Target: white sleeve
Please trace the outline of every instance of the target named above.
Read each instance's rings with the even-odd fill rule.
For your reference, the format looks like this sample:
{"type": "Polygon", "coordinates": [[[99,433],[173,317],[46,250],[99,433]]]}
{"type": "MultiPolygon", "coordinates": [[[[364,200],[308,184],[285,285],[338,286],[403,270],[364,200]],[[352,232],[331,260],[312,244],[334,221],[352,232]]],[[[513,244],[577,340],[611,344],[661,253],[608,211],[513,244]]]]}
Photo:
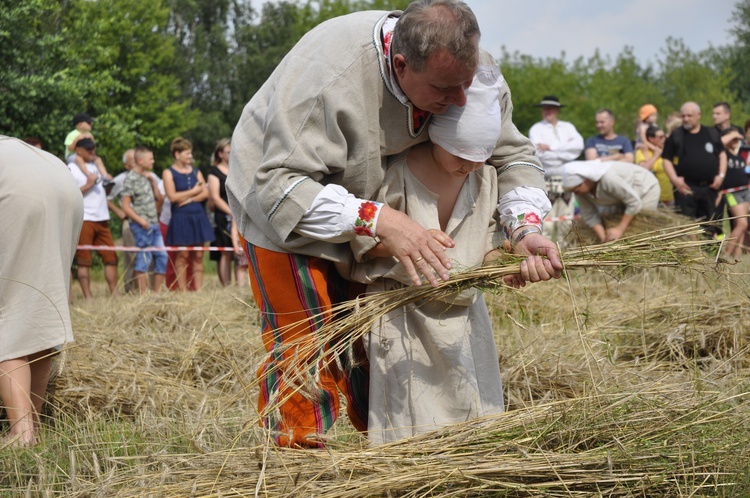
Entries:
{"type": "Polygon", "coordinates": [[[342,186],[331,184],[324,187],[315,198],[311,206],[305,213],[295,228],[295,232],[303,236],[322,241],[337,243],[350,241],[357,235],[375,236],[377,220],[382,204],[374,201],[359,199],[352,195],[342,186]]]}
{"type": "Polygon", "coordinates": [[[544,218],[552,208],[546,192],[542,189],[535,187],[519,187],[509,191],[509,192],[502,196],[498,203],[497,209],[500,216],[500,222],[507,237],[510,238],[510,236],[517,227],[528,225],[533,225],[541,227],[544,218]]]}
{"type": "Polygon", "coordinates": [[[571,124],[565,127],[565,136],[561,138],[560,145],[557,150],[559,159],[563,162],[569,162],[578,158],[583,150],[584,146],[583,138],[573,125],[571,124]]]}

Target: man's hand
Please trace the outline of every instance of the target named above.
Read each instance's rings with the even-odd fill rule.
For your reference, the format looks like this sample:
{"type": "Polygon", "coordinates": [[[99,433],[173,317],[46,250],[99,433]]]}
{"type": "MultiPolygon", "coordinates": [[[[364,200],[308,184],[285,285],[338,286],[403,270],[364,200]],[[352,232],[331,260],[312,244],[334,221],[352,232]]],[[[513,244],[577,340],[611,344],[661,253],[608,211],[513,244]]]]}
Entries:
{"type": "Polygon", "coordinates": [[[675,181],[672,182],[678,192],[684,195],[691,195],[692,191],[691,190],[684,180],[684,177],[676,177],[675,181]]]}
{"type": "Polygon", "coordinates": [[[388,251],[401,262],[415,285],[421,285],[420,272],[434,287],[439,284],[439,278],[445,281],[449,278],[450,261],[445,251],[445,247],[453,247],[454,243],[446,234],[443,242],[438,241],[433,235],[405,214],[389,207],[384,205],[378,217],[377,226],[377,233],[378,237],[388,251]]]}
{"type": "Polygon", "coordinates": [[[711,187],[714,190],[719,190],[724,181],[724,176],[718,175],[716,175],[713,180],[711,187]]]}
{"type": "Polygon", "coordinates": [[[545,152],[550,150],[550,147],[546,144],[540,143],[536,145],[537,151],[541,153],[541,152],[545,152]]]}

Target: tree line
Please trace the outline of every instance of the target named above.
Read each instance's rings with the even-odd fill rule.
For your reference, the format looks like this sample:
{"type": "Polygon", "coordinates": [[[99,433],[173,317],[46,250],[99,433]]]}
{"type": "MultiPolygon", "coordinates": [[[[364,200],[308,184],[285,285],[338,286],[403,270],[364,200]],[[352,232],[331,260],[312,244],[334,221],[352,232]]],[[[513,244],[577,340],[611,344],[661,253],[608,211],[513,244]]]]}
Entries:
{"type": "MultiPolygon", "coordinates": [[[[99,152],[112,173],[121,169],[121,152],[140,143],[156,149],[159,168],[169,164],[168,144],[177,134],[192,140],[199,166],[206,166],[215,141],[231,134],[243,108],[287,52],[305,32],[326,19],[363,9],[404,9],[410,0],[305,0],[268,2],[258,9],[248,0],[15,0],[0,0],[0,129],[0,133],[18,137],[36,136],[45,142],[45,149],[62,156],[64,136],[72,129],[71,118],[77,112],[88,112],[97,118],[94,127],[99,152]]],[[[542,59],[519,53],[499,53],[499,61],[513,93],[515,123],[523,133],[540,117],[535,105],[543,95],[556,94],[567,105],[562,118],[574,122],[584,136],[594,134],[594,112],[601,107],[609,107],[618,115],[618,133],[631,136],[639,106],[650,101],[665,115],[687,100],[695,100],[704,108],[704,122],[710,125],[711,105],[726,100],[733,106],[733,122],[742,124],[750,115],[750,0],[737,2],[731,21],[734,44],[694,53],[680,39],[668,39],[656,64],[641,65],[627,46],[613,59],[599,55],[567,61],[564,56],[542,59]]]]}

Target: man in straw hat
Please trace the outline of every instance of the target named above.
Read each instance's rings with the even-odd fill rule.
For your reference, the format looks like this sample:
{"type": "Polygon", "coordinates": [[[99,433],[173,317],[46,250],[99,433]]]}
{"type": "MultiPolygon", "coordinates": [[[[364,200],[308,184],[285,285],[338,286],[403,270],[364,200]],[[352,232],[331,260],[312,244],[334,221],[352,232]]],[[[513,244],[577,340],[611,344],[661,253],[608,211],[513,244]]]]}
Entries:
{"type": "Polygon", "coordinates": [[[555,220],[544,225],[544,235],[552,239],[562,243],[572,226],[572,218],[574,214],[575,206],[572,195],[563,190],[561,181],[564,164],[577,159],[583,150],[584,146],[583,138],[572,123],[560,120],[559,115],[561,108],[566,106],[562,105],[557,96],[549,95],[543,97],[540,103],[535,106],[541,108],[542,120],[536,123],[530,128],[529,137],[536,148],[536,152],[544,168],[548,195],[552,203],[552,209],[548,215],[555,220]]]}
{"type": "MultiPolygon", "coordinates": [[[[293,350],[281,350],[290,340],[312,336],[321,324],[314,322],[284,330],[280,328],[325,311],[364,289],[337,276],[334,264],[349,264],[353,256],[348,242],[358,237],[373,247],[379,242],[400,261],[413,283],[420,285],[424,279],[433,285],[450,278],[451,263],[445,249],[454,245],[448,238],[443,245],[406,214],[372,201],[384,178],[386,158],[427,140],[426,128],[430,116],[466,104],[466,91],[481,60],[494,64],[492,57],[478,49],[480,32],[476,18],[467,5],[459,0],[416,0],[403,12],[360,12],[327,21],[303,36],[245,108],[232,138],[233,152],[227,186],[229,201],[249,259],[251,288],[261,311],[264,344],[271,354],[258,371],[261,387],[259,407],[263,422],[279,445],[321,446],[315,435],[324,433],[339,415],[339,389],[347,399],[348,416],[356,429],[367,430],[367,365],[360,345],[354,347],[354,365],[349,356],[320,370],[315,392],[303,395],[284,383],[284,367],[301,368],[293,350]]],[[[488,162],[497,168],[499,195],[527,198],[526,214],[508,226],[519,253],[546,255],[530,259],[519,278],[532,282],[560,276],[562,265],[553,244],[540,235],[540,218],[549,207],[544,191],[543,171],[531,144],[513,125],[510,93],[505,85],[500,100],[503,115],[501,137],[488,162]]]]}

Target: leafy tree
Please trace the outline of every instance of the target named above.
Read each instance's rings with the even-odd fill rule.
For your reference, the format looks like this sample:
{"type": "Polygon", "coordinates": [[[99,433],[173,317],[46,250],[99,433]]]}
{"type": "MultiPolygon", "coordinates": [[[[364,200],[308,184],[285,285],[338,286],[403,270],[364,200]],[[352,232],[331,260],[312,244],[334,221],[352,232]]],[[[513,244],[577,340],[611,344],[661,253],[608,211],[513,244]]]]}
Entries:
{"type": "Polygon", "coordinates": [[[62,156],[64,136],[71,127],[69,108],[84,109],[85,98],[87,91],[87,80],[69,69],[68,60],[66,13],[72,2],[49,0],[30,0],[22,2],[11,0],[0,0],[0,94],[0,130],[6,134],[19,137],[34,136],[43,140],[49,150],[62,156]]]}
{"type": "Polygon", "coordinates": [[[175,39],[165,31],[170,11],[161,0],[100,0],[94,1],[78,0],[75,4],[76,14],[71,24],[72,41],[71,50],[76,52],[70,59],[73,70],[88,78],[87,109],[98,119],[93,132],[100,144],[99,153],[106,155],[108,168],[116,170],[120,167],[122,151],[139,143],[157,148],[163,157],[167,146],[173,137],[188,132],[198,121],[198,113],[190,109],[190,99],[182,94],[177,76],[171,71],[175,50],[175,39]]]}
{"type": "Polygon", "coordinates": [[[67,0],[30,0],[22,2],[0,0],[0,63],[5,68],[0,73],[0,130],[15,136],[39,136],[50,151],[63,156],[63,138],[72,127],[71,118],[76,112],[88,112],[97,118],[94,129],[99,152],[112,172],[119,171],[123,150],[141,143],[159,148],[169,137],[192,128],[197,120],[196,114],[188,109],[189,101],[182,97],[175,77],[169,70],[174,50],[173,40],[164,31],[168,14],[161,0],[67,0]]]}
{"type": "MultiPolygon", "coordinates": [[[[732,73],[730,87],[736,94],[739,101],[744,103],[744,110],[746,115],[750,115],[750,0],[742,0],[736,3],[730,21],[733,25],[730,31],[735,36],[735,43],[726,49],[726,66],[731,67],[732,73]]],[[[733,109],[740,109],[739,107],[733,109]]]]}
{"type": "Polygon", "coordinates": [[[735,108],[740,109],[737,98],[730,88],[733,73],[730,68],[718,62],[710,50],[694,54],[682,41],[669,38],[655,67],[640,65],[628,46],[613,61],[597,52],[590,58],[579,57],[571,63],[567,62],[563,54],[558,58],[536,59],[528,55],[503,53],[500,62],[505,77],[513,92],[514,120],[521,132],[527,132],[531,125],[540,119],[539,109],[535,106],[544,95],[556,94],[567,107],[562,112],[561,119],[571,121],[585,138],[595,134],[595,111],[601,108],[610,108],[616,116],[616,133],[633,138],[639,107],[650,102],[659,109],[662,119],[689,100],[697,101],[704,111],[703,124],[712,125],[710,109],[714,103],[726,100],[735,108]]]}
{"type": "Polygon", "coordinates": [[[715,66],[712,61],[712,52],[708,50],[696,53],[687,48],[682,40],[667,38],[667,45],[662,51],[662,58],[658,61],[659,71],[657,85],[663,96],[662,104],[665,114],[671,111],[678,111],[683,103],[689,101],[696,101],[702,109],[702,124],[712,126],[713,122],[711,117],[713,104],[722,101],[728,101],[733,108],[740,111],[742,107],[731,87],[733,72],[731,68],[726,66],[715,66]]]}
{"type": "Polygon", "coordinates": [[[190,98],[192,109],[200,115],[198,122],[186,134],[193,143],[196,163],[202,166],[208,165],[215,141],[231,134],[245,100],[245,92],[237,91],[243,88],[239,81],[240,70],[237,66],[236,54],[244,50],[240,45],[240,41],[236,35],[252,24],[254,12],[248,0],[169,0],[170,11],[167,32],[175,39],[176,49],[171,71],[179,78],[182,95],[190,98]]]}

